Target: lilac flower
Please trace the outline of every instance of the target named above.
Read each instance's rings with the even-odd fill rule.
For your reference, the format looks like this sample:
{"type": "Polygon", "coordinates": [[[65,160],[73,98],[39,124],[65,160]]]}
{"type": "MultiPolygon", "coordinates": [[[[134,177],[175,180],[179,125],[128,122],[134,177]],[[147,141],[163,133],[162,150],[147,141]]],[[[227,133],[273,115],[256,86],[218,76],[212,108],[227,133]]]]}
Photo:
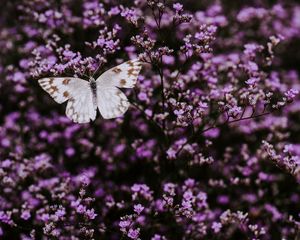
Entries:
{"type": "Polygon", "coordinates": [[[144,207],[140,204],[136,204],[138,205],[134,205],[134,212],[136,212],[139,216],[141,213],[144,209],[144,207]]]}
{"type": "Polygon", "coordinates": [[[62,218],[66,213],[64,209],[60,209],[56,211],[55,214],[58,218],[62,218]]]}
{"type": "Polygon", "coordinates": [[[80,205],[77,206],[76,211],[81,214],[85,213],[86,211],[86,207],[80,204],[80,205]]]}
{"type": "Polygon", "coordinates": [[[87,210],[86,211],[86,215],[87,215],[89,219],[96,219],[94,218],[98,215],[96,213],[95,215],[94,209],[89,209],[87,210]]]}
{"type": "Polygon", "coordinates": [[[247,80],[246,83],[247,84],[251,86],[255,85],[258,81],[259,83],[259,78],[251,78],[247,80]]]}
{"type": "Polygon", "coordinates": [[[183,9],[183,5],[179,3],[174,3],[173,6],[174,9],[178,12],[182,11],[183,9]]]}
{"type": "Polygon", "coordinates": [[[140,232],[140,230],[138,229],[129,229],[127,236],[131,239],[135,239],[134,240],[138,239],[140,232]]]}
{"type": "Polygon", "coordinates": [[[216,233],[220,232],[221,228],[222,228],[222,224],[218,222],[213,222],[212,227],[213,231],[216,233]]]}
{"type": "Polygon", "coordinates": [[[41,221],[47,222],[50,218],[49,214],[42,214],[41,219],[43,220],[41,221]]]}
{"type": "Polygon", "coordinates": [[[128,220],[122,220],[124,221],[120,221],[119,225],[121,229],[124,229],[130,226],[130,221],[128,220]]]}
{"type": "Polygon", "coordinates": [[[25,220],[28,220],[31,216],[30,212],[27,210],[23,211],[22,210],[21,218],[25,220]]]}
{"type": "Polygon", "coordinates": [[[242,108],[237,106],[234,106],[228,110],[228,115],[231,117],[236,118],[241,112],[242,114],[242,108]]]}
{"type": "Polygon", "coordinates": [[[165,237],[158,234],[156,234],[150,239],[153,240],[166,240],[166,238],[165,237]]]}
{"type": "Polygon", "coordinates": [[[295,89],[291,89],[289,90],[285,93],[285,97],[286,96],[288,101],[292,101],[296,96],[297,95],[299,94],[299,91],[295,89]]]}

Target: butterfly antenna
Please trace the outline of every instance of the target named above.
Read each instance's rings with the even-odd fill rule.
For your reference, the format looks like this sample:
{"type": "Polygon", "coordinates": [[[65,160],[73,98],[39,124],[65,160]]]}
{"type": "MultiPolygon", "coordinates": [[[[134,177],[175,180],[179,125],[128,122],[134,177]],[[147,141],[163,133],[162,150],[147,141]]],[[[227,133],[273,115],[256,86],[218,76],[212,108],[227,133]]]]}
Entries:
{"type": "Polygon", "coordinates": [[[73,77],[79,75],[81,75],[87,77],[89,80],[89,76],[87,76],[87,75],[83,73],[81,74],[82,73],[77,74],[75,71],[75,73],[67,72],[67,71],[64,73],[70,77],[73,77]]]}
{"type": "Polygon", "coordinates": [[[94,76],[98,71],[100,68],[102,64],[100,63],[99,63],[97,68],[92,75],[93,78],[94,76]]]}
{"type": "Polygon", "coordinates": [[[81,74],[86,77],[88,79],[91,77],[89,76],[84,73],[81,74]]]}

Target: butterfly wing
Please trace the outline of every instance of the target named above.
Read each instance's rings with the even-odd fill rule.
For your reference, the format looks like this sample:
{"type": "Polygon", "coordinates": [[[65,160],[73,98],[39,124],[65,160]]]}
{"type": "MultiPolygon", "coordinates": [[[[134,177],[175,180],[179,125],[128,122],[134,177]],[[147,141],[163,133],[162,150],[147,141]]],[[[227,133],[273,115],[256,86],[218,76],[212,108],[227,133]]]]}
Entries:
{"type": "Polygon", "coordinates": [[[112,87],[129,88],[133,88],[137,81],[138,76],[140,71],[142,67],[142,65],[139,59],[134,59],[121,64],[117,66],[110,69],[102,74],[96,81],[97,81],[97,85],[101,85],[103,87],[112,87]]]}
{"type": "Polygon", "coordinates": [[[75,96],[74,95],[79,91],[77,90],[85,88],[88,83],[88,82],[78,78],[70,78],[55,77],[51,78],[43,78],[38,80],[38,81],[40,85],[56,102],[60,104],[75,96]]]}
{"type": "Polygon", "coordinates": [[[137,59],[128,61],[109,70],[105,72],[96,80],[97,88],[97,104],[100,112],[104,119],[109,119],[119,117],[123,115],[126,112],[130,105],[126,96],[123,92],[118,89],[118,87],[123,88],[133,88],[136,83],[139,73],[141,69],[141,62],[137,59]]]}
{"type": "Polygon", "coordinates": [[[129,106],[130,105],[126,96],[122,91],[115,87],[105,88],[97,86],[97,103],[99,110],[101,114],[104,119],[109,119],[119,117],[123,115],[127,110],[129,106]]]}
{"type": "Polygon", "coordinates": [[[52,98],[58,103],[62,103],[68,100],[66,111],[66,114],[68,118],[77,123],[85,123],[95,119],[96,115],[96,107],[94,106],[92,92],[89,85],[89,82],[78,78],[43,78],[38,81],[41,86],[45,91],[49,93],[52,98]]]}
{"type": "Polygon", "coordinates": [[[66,113],[67,117],[76,123],[87,123],[91,121],[89,120],[95,120],[96,116],[96,108],[93,103],[93,100],[91,91],[90,91],[88,87],[86,91],[79,91],[75,98],[70,98],[67,104],[66,111],[66,113]]]}

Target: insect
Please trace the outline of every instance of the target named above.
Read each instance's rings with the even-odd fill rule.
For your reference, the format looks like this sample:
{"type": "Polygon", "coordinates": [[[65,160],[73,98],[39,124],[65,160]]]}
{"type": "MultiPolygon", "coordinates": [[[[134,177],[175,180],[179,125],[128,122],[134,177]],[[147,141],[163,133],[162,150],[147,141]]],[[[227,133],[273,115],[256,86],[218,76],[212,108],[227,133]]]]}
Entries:
{"type": "Polygon", "coordinates": [[[95,120],[97,108],[99,108],[100,113],[105,120],[122,116],[127,110],[130,104],[126,96],[119,88],[133,88],[135,85],[142,65],[138,58],[121,64],[112,68],[105,72],[95,80],[92,76],[88,81],[78,78],[61,77],[43,78],[38,80],[40,85],[56,102],[60,104],[67,101],[66,114],[67,117],[74,122],[79,123],[86,123],[91,121],[89,120],[95,120]]]}

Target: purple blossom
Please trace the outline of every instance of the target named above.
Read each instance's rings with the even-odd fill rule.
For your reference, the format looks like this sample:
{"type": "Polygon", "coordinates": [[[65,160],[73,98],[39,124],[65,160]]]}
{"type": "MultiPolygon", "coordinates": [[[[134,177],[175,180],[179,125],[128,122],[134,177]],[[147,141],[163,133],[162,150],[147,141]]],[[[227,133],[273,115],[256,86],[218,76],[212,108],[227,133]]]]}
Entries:
{"type": "Polygon", "coordinates": [[[292,101],[299,93],[299,90],[293,89],[288,90],[285,94],[286,98],[287,96],[288,101],[292,101]]]}
{"type": "Polygon", "coordinates": [[[81,214],[85,213],[86,211],[86,207],[80,204],[80,205],[77,206],[76,211],[81,214]]]}
{"type": "Polygon", "coordinates": [[[98,215],[96,213],[95,215],[94,209],[89,209],[87,210],[86,211],[86,215],[87,215],[89,219],[96,219],[94,218],[98,215]]]}
{"type": "Polygon", "coordinates": [[[253,78],[253,77],[249,79],[246,81],[246,84],[251,85],[249,86],[255,85],[258,81],[259,83],[259,78],[253,78]]]}
{"type": "Polygon", "coordinates": [[[128,220],[122,220],[124,221],[120,221],[119,224],[119,225],[121,229],[125,229],[130,226],[130,221],[128,220]]]}
{"type": "Polygon", "coordinates": [[[58,218],[62,218],[66,213],[64,209],[60,209],[56,211],[55,214],[58,218]]]}
{"type": "Polygon", "coordinates": [[[183,9],[183,5],[179,3],[174,3],[173,6],[174,9],[178,12],[182,11],[183,9]]]}
{"type": "Polygon", "coordinates": [[[212,228],[215,233],[219,233],[222,227],[222,224],[218,222],[213,222],[212,227],[212,228]]]}
{"type": "Polygon", "coordinates": [[[134,205],[134,212],[136,212],[139,216],[141,213],[144,209],[144,207],[140,204],[136,204],[138,205],[134,205]]]}
{"type": "Polygon", "coordinates": [[[21,217],[22,219],[27,220],[31,217],[31,215],[29,211],[27,210],[26,210],[22,212],[21,217]]]}
{"type": "Polygon", "coordinates": [[[135,239],[134,240],[138,239],[140,232],[140,230],[138,229],[129,229],[127,236],[131,239],[135,239]]]}
{"type": "Polygon", "coordinates": [[[156,234],[150,239],[153,240],[166,240],[166,238],[165,237],[158,234],[156,234]]]}

